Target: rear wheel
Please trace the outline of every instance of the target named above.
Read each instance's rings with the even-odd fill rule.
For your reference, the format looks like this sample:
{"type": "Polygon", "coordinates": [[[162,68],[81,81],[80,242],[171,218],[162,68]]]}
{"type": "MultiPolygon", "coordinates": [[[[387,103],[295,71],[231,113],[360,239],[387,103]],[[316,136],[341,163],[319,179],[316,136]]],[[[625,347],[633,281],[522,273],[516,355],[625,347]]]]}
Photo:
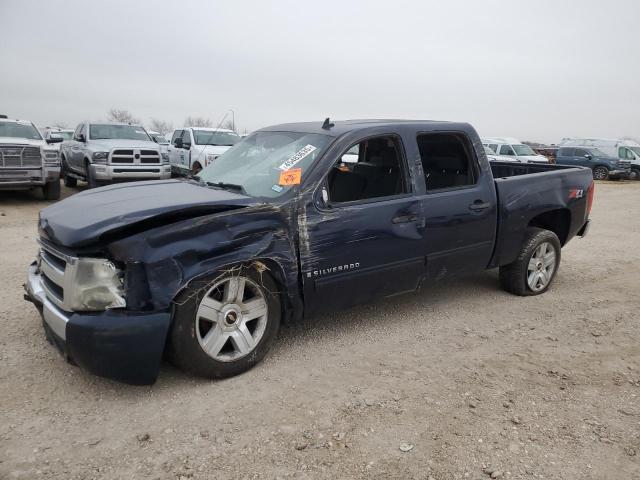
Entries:
{"type": "Polygon", "coordinates": [[[61,159],[61,176],[63,177],[64,181],[64,185],[67,187],[76,187],[77,185],[77,179],[74,177],[69,176],[69,170],[66,164],[66,160],[64,156],[62,156],[61,159]]]}
{"type": "Polygon", "coordinates": [[[505,290],[516,295],[525,296],[539,295],[547,290],[553,281],[558,270],[561,256],[561,244],[556,234],[548,230],[539,228],[528,228],[523,246],[517,259],[510,264],[499,268],[500,283],[505,290]]]}
{"type": "Polygon", "coordinates": [[[55,180],[47,183],[42,187],[43,196],[45,200],[57,200],[60,198],[61,190],[60,179],[55,180]]]}
{"type": "Polygon", "coordinates": [[[606,167],[602,166],[598,166],[593,169],[593,178],[596,180],[606,180],[609,174],[608,170],[606,167]]]}
{"type": "Polygon", "coordinates": [[[640,167],[632,167],[629,179],[633,180],[640,181],[640,167]]]}
{"type": "Polygon", "coordinates": [[[174,323],[170,339],[171,358],[179,368],[199,376],[210,378],[224,378],[236,375],[248,370],[264,358],[276,337],[280,322],[281,312],[276,284],[266,272],[260,273],[252,269],[242,268],[235,271],[220,272],[200,282],[204,286],[198,290],[188,289],[175,300],[174,323]]]}

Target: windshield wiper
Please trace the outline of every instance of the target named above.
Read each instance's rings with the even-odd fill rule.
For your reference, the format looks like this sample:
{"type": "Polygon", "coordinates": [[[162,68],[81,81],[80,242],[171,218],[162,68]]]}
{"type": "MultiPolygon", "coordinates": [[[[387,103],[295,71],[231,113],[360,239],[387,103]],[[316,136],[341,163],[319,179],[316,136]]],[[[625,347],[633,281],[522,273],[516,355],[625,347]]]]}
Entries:
{"type": "Polygon", "coordinates": [[[212,187],[216,187],[229,190],[235,190],[240,192],[244,194],[246,194],[244,187],[242,185],[238,184],[223,182],[205,182],[206,185],[212,187]]]}

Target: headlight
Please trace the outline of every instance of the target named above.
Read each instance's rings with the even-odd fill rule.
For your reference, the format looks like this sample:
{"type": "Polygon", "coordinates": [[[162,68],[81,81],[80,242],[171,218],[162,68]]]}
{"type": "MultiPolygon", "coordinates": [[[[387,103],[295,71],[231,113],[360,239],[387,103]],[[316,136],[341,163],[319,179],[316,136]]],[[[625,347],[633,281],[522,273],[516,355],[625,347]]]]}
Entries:
{"type": "Polygon", "coordinates": [[[59,156],[57,151],[49,150],[47,151],[43,151],[43,157],[45,161],[45,163],[50,163],[57,164],[59,161],[59,156]]]}
{"type": "Polygon", "coordinates": [[[96,163],[106,163],[109,153],[110,152],[94,152],[92,156],[93,161],[96,163]]]}
{"type": "Polygon", "coordinates": [[[168,164],[169,162],[169,154],[167,152],[163,152],[161,153],[162,163],[168,164]]]}
{"type": "Polygon", "coordinates": [[[75,265],[75,272],[73,285],[71,289],[71,298],[68,303],[73,311],[99,311],[108,309],[126,307],[126,302],[124,296],[123,273],[110,261],[105,259],[91,258],[79,258],[75,265]]]}

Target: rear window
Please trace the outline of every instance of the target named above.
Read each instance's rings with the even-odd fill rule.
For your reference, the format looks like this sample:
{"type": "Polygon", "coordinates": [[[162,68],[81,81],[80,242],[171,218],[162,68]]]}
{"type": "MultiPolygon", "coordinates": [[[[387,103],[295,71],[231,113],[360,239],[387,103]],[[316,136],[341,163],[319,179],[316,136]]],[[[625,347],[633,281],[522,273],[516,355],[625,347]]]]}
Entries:
{"type": "Polygon", "coordinates": [[[576,149],[570,148],[560,148],[558,151],[558,156],[573,156],[574,154],[574,150],[576,149]]]}

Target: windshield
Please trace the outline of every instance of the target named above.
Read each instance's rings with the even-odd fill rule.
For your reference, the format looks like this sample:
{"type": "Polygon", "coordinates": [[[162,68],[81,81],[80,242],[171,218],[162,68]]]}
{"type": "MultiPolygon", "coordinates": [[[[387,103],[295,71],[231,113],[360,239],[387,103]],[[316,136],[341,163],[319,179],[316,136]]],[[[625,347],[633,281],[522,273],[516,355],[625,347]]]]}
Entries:
{"type": "Polygon", "coordinates": [[[11,122],[0,122],[0,137],[9,137],[36,140],[41,140],[42,138],[37,129],[31,123],[11,122]]]}
{"type": "Polygon", "coordinates": [[[534,156],[537,155],[528,145],[522,144],[515,144],[517,145],[512,145],[512,146],[516,153],[516,155],[522,156],[526,156],[530,155],[534,156]]]}
{"type": "Polygon", "coordinates": [[[231,146],[232,146],[239,142],[242,139],[238,135],[232,132],[220,131],[194,130],[195,143],[201,145],[231,146]]]}
{"type": "Polygon", "coordinates": [[[151,138],[159,144],[168,144],[169,142],[164,136],[164,135],[157,133],[159,134],[150,133],[151,138]]]}
{"type": "Polygon", "coordinates": [[[596,148],[593,148],[589,150],[589,152],[592,156],[599,157],[612,157],[611,155],[604,152],[596,148]]]}
{"type": "Polygon", "coordinates": [[[139,140],[149,141],[151,140],[144,129],[140,126],[126,125],[94,124],[90,125],[90,139],[94,140],[101,139],[116,139],[139,140]]]}
{"type": "Polygon", "coordinates": [[[633,151],[636,155],[640,155],[640,147],[626,147],[629,149],[633,151]]]}
{"type": "Polygon", "coordinates": [[[283,194],[294,186],[300,184],[309,168],[318,156],[333,138],[325,135],[294,132],[267,132],[254,133],[220,156],[199,174],[200,181],[205,184],[216,184],[220,182],[241,187],[244,193],[253,197],[262,197],[275,198],[283,194]]]}

